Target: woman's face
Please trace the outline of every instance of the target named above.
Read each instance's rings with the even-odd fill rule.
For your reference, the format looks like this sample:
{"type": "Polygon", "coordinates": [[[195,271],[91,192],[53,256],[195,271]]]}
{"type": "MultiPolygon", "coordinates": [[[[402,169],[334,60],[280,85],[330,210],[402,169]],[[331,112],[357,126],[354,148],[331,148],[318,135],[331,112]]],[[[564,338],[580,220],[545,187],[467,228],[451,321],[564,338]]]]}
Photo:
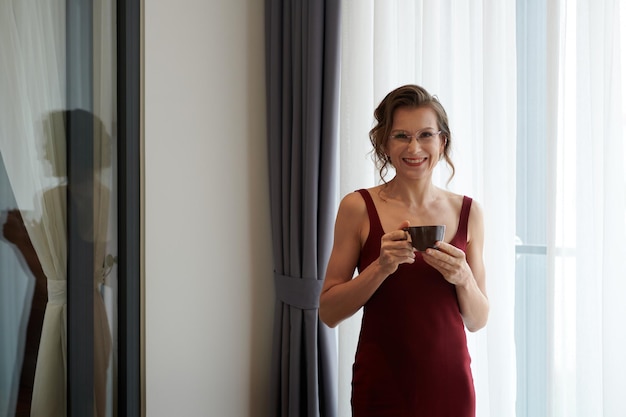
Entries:
{"type": "Polygon", "coordinates": [[[431,179],[433,170],[439,161],[444,149],[444,141],[440,133],[435,111],[428,107],[402,107],[395,110],[391,133],[387,143],[387,152],[396,171],[396,176],[401,176],[410,179],[431,179]]]}

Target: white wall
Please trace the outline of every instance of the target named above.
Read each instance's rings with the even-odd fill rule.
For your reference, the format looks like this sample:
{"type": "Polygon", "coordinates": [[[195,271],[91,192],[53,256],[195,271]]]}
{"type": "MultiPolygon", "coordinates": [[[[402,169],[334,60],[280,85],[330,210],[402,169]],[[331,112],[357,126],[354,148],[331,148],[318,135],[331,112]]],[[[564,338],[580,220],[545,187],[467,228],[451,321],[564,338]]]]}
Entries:
{"type": "Polygon", "coordinates": [[[259,0],[145,0],[145,170],[146,410],[149,417],[168,416],[211,416],[222,417],[265,416],[268,404],[268,388],[274,301],[269,218],[265,128],[264,47],[264,2],[259,0]]]}

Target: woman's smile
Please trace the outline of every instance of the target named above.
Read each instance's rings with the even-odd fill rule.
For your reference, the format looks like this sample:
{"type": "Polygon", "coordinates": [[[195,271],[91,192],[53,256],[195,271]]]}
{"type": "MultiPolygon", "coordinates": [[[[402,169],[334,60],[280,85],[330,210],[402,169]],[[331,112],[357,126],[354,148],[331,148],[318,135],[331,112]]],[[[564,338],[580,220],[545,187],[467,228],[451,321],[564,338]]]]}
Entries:
{"type": "Polygon", "coordinates": [[[422,165],[426,162],[428,158],[426,157],[421,157],[419,158],[402,158],[403,162],[404,162],[408,165],[414,167],[418,167],[422,165]]]}

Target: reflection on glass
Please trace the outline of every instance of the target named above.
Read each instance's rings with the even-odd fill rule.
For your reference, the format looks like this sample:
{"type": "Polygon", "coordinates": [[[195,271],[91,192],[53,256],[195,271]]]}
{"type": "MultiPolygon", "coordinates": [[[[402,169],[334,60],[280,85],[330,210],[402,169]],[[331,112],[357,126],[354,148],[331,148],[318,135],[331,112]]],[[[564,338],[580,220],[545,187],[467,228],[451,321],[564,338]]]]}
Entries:
{"type": "Polygon", "coordinates": [[[7,210],[2,236],[19,252],[35,279],[34,291],[29,316],[25,350],[20,380],[20,409],[27,409],[28,396],[32,395],[32,415],[56,415],[66,415],[65,367],[67,362],[66,339],[66,282],[67,236],[66,232],[67,202],[65,135],[65,122],[68,113],[73,117],[94,119],[94,153],[93,164],[79,165],[73,167],[81,170],[79,177],[85,180],[71,185],[73,191],[70,203],[78,208],[78,214],[83,207],[93,210],[93,223],[80,225],[79,234],[81,239],[93,245],[95,262],[94,269],[94,391],[97,416],[104,416],[106,407],[107,374],[111,353],[111,337],[104,304],[99,290],[112,265],[106,262],[110,196],[110,186],[103,183],[101,173],[110,166],[110,139],[101,122],[86,111],[77,110],[70,112],[58,112],[50,114],[46,129],[51,139],[46,142],[45,155],[56,185],[43,191],[39,199],[33,202],[32,210],[7,210]],[[93,197],[93,201],[85,201],[83,196],[93,197]],[[83,187],[93,187],[88,193],[83,187]]]}
{"type": "Polygon", "coordinates": [[[94,416],[114,416],[116,371],[115,354],[116,316],[116,213],[113,183],[115,164],[115,101],[114,30],[115,2],[103,1],[94,6],[93,87],[93,97],[86,110],[75,108],[67,110],[66,86],[72,82],[66,75],[66,9],[70,4],[60,0],[42,2],[0,2],[0,136],[0,324],[0,416],[67,416],[67,346],[67,315],[68,203],[79,216],[78,238],[94,250],[93,276],[84,278],[94,281],[94,416]],[[89,141],[88,149],[94,153],[71,168],[79,171],[78,180],[68,184],[67,165],[67,127],[69,118],[85,121],[91,131],[72,136],[72,141],[89,141]]]}

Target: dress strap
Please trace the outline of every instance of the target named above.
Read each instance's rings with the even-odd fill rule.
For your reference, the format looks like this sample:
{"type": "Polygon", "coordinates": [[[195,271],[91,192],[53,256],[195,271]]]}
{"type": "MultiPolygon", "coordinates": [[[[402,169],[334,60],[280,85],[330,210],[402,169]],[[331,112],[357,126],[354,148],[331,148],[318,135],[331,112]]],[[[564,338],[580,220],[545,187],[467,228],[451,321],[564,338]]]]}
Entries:
{"type": "Polygon", "coordinates": [[[374,234],[383,236],[384,232],[376,207],[370,194],[368,190],[364,189],[360,189],[356,191],[359,192],[363,198],[365,202],[367,209],[368,213],[368,217],[370,224],[370,235],[374,234]]]}
{"type": "Polygon", "coordinates": [[[472,202],[471,198],[467,196],[464,196],[460,215],[459,219],[458,232],[459,239],[463,241],[463,242],[467,242],[467,236],[469,216],[470,211],[472,202]]]}

